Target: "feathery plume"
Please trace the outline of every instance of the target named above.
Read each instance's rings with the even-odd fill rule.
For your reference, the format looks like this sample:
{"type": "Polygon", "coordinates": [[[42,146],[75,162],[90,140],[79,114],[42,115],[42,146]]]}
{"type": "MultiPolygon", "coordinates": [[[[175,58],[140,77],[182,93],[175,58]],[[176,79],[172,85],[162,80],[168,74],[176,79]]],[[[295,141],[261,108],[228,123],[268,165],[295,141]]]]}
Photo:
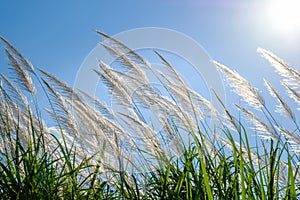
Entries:
{"type": "Polygon", "coordinates": [[[257,51],[262,54],[262,56],[268,60],[280,75],[284,77],[288,85],[292,86],[290,87],[295,87],[300,88],[300,73],[286,64],[283,60],[279,58],[271,52],[261,48],[258,48],[257,51]]]}
{"type": "Polygon", "coordinates": [[[59,91],[59,93],[63,95],[63,97],[67,98],[71,100],[73,99],[77,99],[79,98],[78,96],[70,86],[53,75],[49,73],[44,70],[40,69],[38,69],[41,73],[47,77],[47,78],[52,84],[55,89],[59,91]]]}
{"type": "Polygon", "coordinates": [[[102,115],[110,119],[114,119],[115,118],[114,113],[111,109],[107,107],[108,106],[103,103],[103,102],[96,98],[84,91],[79,89],[80,94],[84,95],[84,97],[86,97],[89,102],[94,106],[95,106],[96,109],[99,110],[102,115]]]}
{"type": "Polygon", "coordinates": [[[287,116],[294,121],[295,121],[295,116],[291,109],[279,94],[272,86],[268,81],[264,79],[264,82],[271,95],[277,99],[279,103],[280,104],[275,107],[277,107],[276,111],[279,113],[287,116]]]}
{"type": "Polygon", "coordinates": [[[14,84],[4,75],[0,73],[0,77],[5,84],[6,91],[3,87],[1,88],[3,93],[8,95],[5,95],[6,99],[10,106],[17,107],[20,109],[25,112],[27,112],[28,104],[26,97],[22,94],[14,84]]]}
{"type": "Polygon", "coordinates": [[[160,58],[163,63],[167,68],[171,74],[173,74],[183,87],[185,89],[186,89],[186,85],[184,81],[181,77],[176,71],[171,64],[169,64],[165,58],[156,51],[154,51],[156,55],[160,58]]]}
{"type": "Polygon", "coordinates": [[[272,128],[266,124],[253,113],[238,105],[235,105],[236,107],[246,115],[246,119],[254,125],[254,130],[257,131],[258,135],[262,137],[263,138],[268,139],[272,138],[273,139],[277,139],[278,137],[278,136],[274,128],[272,128]]]}
{"type": "Polygon", "coordinates": [[[64,98],[47,82],[43,79],[42,80],[44,84],[45,84],[48,89],[50,93],[50,99],[49,100],[53,107],[53,113],[52,111],[48,111],[49,114],[53,117],[60,127],[68,131],[68,133],[73,133],[77,138],[79,135],[78,129],[77,126],[76,121],[74,118],[74,117],[66,106],[66,104],[64,98]]]}
{"type": "Polygon", "coordinates": [[[249,82],[238,74],[238,73],[231,70],[225,66],[215,61],[212,62],[217,66],[217,68],[220,70],[225,74],[227,78],[230,83],[230,86],[233,88],[235,93],[237,94],[250,106],[257,109],[261,109],[264,105],[265,104],[263,99],[260,95],[256,88],[252,87],[249,82]]]}
{"type": "MultiPolygon", "coordinates": [[[[17,106],[14,102],[13,100],[3,87],[1,83],[0,85],[1,101],[2,104],[4,105],[4,104],[9,106],[10,107],[17,108],[17,106]]],[[[2,81],[0,78],[0,82],[2,83],[2,81]]],[[[0,76],[2,75],[1,73],[0,76]]]]}
{"type": "Polygon", "coordinates": [[[234,131],[239,132],[240,132],[240,128],[239,124],[232,114],[230,112],[226,107],[224,103],[216,93],[213,89],[213,92],[219,102],[223,108],[225,112],[225,116],[223,118],[227,121],[231,123],[227,124],[229,123],[221,123],[223,124],[228,128],[234,131]]]}
{"type": "Polygon", "coordinates": [[[147,78],[143,70],[142,71],[140,66],[139,66],[134,62],[125,54],[119,51],[118,48],[114,48],[102,43],[100,43],[102,46],[117,58],[117,61],[121,61],[119,63],[125,68],[127,73],[134,75],[135,77],[141,81],[146,82],[148,82],[147,78]]]}
{"type": "Polygon", "coordinates": [[[185,95],[182,91],[182,89],[181,84],[176,83],[168,76],[161,72],[157,72],[169,83],[164,86],[168,88],[168,89],[174,96],[178,98],[179,102],[184,104],[189,107],[189,108],[191,112],[195,109],[196,115],[201,118],[199,119],[204,119],[206,114],[210,113],[212,115],[217,117],[218,113],[211,103],[198,93],[192,89],[187,86],[186,85],[187,92],[188,92],[191,99],[189,100],[187,95],[185,95]],[[191,104],[196,105],[195,107],[191,107],[191,104]]]}
{"type": "Polygon", "coordinates": [[[289,143],[291,148],[291,149],[295,152],[293,153],[300,154],[300,136],[297,134],[293,132],[291,132],[285,129],[280,127],[276,127],[282,135],[286,138],[288,143],[289,143]]]}
{"type": "Polygon", "coordinates": [[[119,71],[112,69],[110,70],[123,81],[127,86],[126,88],[127,92],[131,94],[131,98],[136,107],[148,108],[151,107],[154,103],[153,99],[158,98],[160,98],[160,95],[156,89],[152,87],[148,80],[142,80],[133,76],[130,74],[119,71]]]}
{"type": "MultiPolygon", "coordinates": [[[[110,145],[111,149],[116,149],[115,144],[113,141],[113,133],[118,133],[120,138],[125,140],[126,135],[127,136],[126,132],[122,127],[115,123],[105,118],[96,110],[91,107],[83,101],[79,100],[74,101],[70,102],[75,112],[77,117],[81,120],[79,120],[80,125],[81,125],[85,126],[83,128],[85,133],[81,139],[84,140],[88,140],[87,135],[91,135],[91,134],[95,135],[97,140],[99,144],[103,143],[103,140],[101,143],[98,139],[102,140],[104,139],[110,145]]],[[[134,141],[132,140],[130,139],[130,141],[134,141]]],[[[112,151],[114,150],[109,150],[112,151]]]]}
{"type": "Polygon", "coordinates": [[[33,85],[31,77],[28,74],[23,68],[21,64],[19,62],[11,53],[11,52],[6,49],[5,50],[5,51],[11,63],[12,68],[16,74],[18,76],[16,76],[17,78],[16,79],[18,83],[22,88],[23,89],[31,93],[31,94],[35,94],[35,92],[34,85],[33,85]]]}
{"type": "Polygon", "coordinates": [[[280,133],[286,137],[288,142],[293,145],[299,145],[300,147],[300,136],[297,134],[289,131],[285,129],[280,127],[276,127],[280,132],[280,133]]]}
{"type": "Polygon", "coordinates": [[[118,96],[121,99],[128,104],[132,104],[132,100],[127,91],[123,86],[124,83],[122,79],[119,78],[121,77],[116,76],[108,65],[101,61],[99,63],[99,67],[101,68],[102,72],[95,70],[94,71],[101,77],[103,81],[106,85],[111,94],[113,94],[113,92],[116,92],[118,96]]]}
{"type": "MultiPolygon", "coordinates": [[[[293,99],[300,107],[300,93],[294,89],[289,86],[285,81],[283,81],[281,82],[284,87],[287,88],[288,92],[290,98],[293,99]]],[[[297,109],[300,110],[299,106],[297,109]]]]}
{"type": "Polygon", "coordinates": [[[206,119],[205,118],[203,111],[198,107],[194,106],[197,104],[194,102],[192,102],[192,98],[191,100],[183,91],[182,93],[182,88],[177,84],[171,80],[163,74],[161,74],[168,82],[170,84],[165,85],[165,86],[170,93],[172,94],[172,99],[173,97],[176,101],[183,109],[191,114],[194,114],[198,118],[202,120],[206,119]]]}
{"type": "Polygon", "coordinates": [[[147,68],[152,68],[149,66],[151,66],[146,60],[135,52],[119,41],[113,38],[102,32],[98,31],[95,32],[102,36],[106,39],[105,42],[107,42],[113,49],[117,50],[128,57],[130,60],[140,65],[140,66],[144,66],[147,68]]]}
{"type": "Polygon", "coordinates": [[[0,87],[0,92],[2,96],[2,101],[6,103],[6,106],[10,107],[13,115],[18,118],[20,124],[22,124],[26,126],[31,124],[32,122],[34,126],[34,127],[38,127],[42,129],[39,131],[45,130],[47,129],[46,125],[39,119],[37,117],[31,110],[30,106],[28,104],[26,97],[20,92],[14,86],[4,75],[0,74],[0,78],[4,79],[9,90],[7,94],[6,90],[1,86],[0,87]]]}
{"type": "Polygon", "coordinates": [[[34,72],[34,70],[33,66],[19,51],[10,43],[4,38],[1,35],[0,38],[7,46],[21,61],[25,67],[26,70],[30,72],[34,72]]]}

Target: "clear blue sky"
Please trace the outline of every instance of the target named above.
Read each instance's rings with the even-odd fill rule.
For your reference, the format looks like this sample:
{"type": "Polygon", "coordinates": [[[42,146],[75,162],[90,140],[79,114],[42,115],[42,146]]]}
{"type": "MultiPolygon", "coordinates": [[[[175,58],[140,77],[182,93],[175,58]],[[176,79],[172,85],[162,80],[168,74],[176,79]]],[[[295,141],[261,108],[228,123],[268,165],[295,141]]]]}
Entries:
{"type": "MultiPolygon", "coordinates": [[[[272,69],[267,63],[255,50],[259,46],[272,51],[300,70],[300,28],[296,28],[291,31],[283,30],[275,26],[282,26],[278,23],[278,16],[282,18],[289,13],[277,13],[277,17],[267,15],[268,9],[272,7],[272,0],[254,0],[250,1],[240,0],[203,0],[188,0],[184,1],[174,0],[154,0],[150,1],[140,0],[117,1],[113,0],[108,1],[92,0],[87,1],[69,0],[36,1],[32,0],[22,1],[11,0],[0,2],[0,34],[12,43],[37,67],[45,69],[72,85],[77,71],[87,55],[101,39],[93,30],[97,29],[110,35],[114,35],[120,32],[135,28],[148,27],[156,27],[169,28],[183,33],[193,38],[203,46],[212,58],[236,70],[258,87],[263,83],[262,78],[272,79],[272,69]]],[[[7,66],[7,61],[1,54],[0,65],[7,66]]]]}

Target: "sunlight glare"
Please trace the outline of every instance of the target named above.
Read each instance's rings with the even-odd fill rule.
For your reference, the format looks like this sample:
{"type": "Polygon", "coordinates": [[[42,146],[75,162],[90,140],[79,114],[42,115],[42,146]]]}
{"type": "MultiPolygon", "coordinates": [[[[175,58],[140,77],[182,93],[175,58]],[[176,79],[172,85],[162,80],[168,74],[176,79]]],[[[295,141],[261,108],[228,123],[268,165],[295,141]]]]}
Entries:
{"type": "Polygon", "coordinates": [[[298,0],[271,0],[267,5],[267,14],[268,20],[272,27],[284,34],[286,34],[290,36],[294,34],[298,29],[299,31],[300,23],[300,1],[298,0]]]}

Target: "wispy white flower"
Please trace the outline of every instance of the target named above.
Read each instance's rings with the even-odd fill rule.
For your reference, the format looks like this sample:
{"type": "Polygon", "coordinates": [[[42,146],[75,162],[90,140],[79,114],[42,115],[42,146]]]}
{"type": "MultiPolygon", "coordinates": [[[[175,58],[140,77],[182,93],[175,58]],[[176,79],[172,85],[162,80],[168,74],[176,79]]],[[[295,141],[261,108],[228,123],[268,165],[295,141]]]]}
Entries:
{"type": "Polygon", "coordinates": [[[289,142],[294,152],[298,154],[300,153],[300,136],[295,132],[291,132],[285,129],[286,128],[276,127],[280,132],[287,140],[288,144],[289,142]]]}
{"type": "Polygon", "coordinates": [[[279,105],[277,105],[277,107],[276,111],[281,114],[284,115],[285,115],[294,121],[295,121],[295,116],[291,109],[288,105],[275,89],[272,86],[269,82],[264,79],[265,84],[271,95],[277,99],[279,103],[279,105]]]}
{"type": "Polygon", "coordinates": [[[276,132],[273,128],[269,126],[260,119],[253,113],[246,109],[238,105],[235,106],[246,115],[246,119],[254,125],[254,130],[257,131],[258,135],[263,138],[266,139],[277,139],[278,137],[277,133],[276,132]]]}
{"type": "Polygon", "coordinates": [[[251,86],[249,82],[238,74],[238,73],[231,70],[225,66],[215,61],[212,62],[217,66],[217,68],[220,70],[225,74],[229,82],[231,87],[233,88],[235,93],[237,94],[250,106],[257,109],[261,109],[264,105],[265,104],[263,99],[260,95],[257,89],[251,86]]]}
{"type": "Polygon", "coordinates": [[[275,55],[271,52],[261,48],[258,48],[257,51],[261,53],[263,57],[264,57],[269,61],[279,74],[285,78],[286,84],[293,88],[293,87],[300,88],[300,73],[296,70],[287,65],[284,61],[275,55]]]}

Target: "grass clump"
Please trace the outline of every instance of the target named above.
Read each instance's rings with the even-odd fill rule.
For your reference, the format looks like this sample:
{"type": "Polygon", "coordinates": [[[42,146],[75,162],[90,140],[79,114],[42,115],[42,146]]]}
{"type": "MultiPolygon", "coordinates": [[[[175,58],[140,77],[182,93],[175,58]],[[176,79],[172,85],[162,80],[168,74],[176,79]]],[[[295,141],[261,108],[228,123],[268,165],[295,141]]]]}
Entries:
{"type": "MultiPolygon", "coordinates": [[[[210,199],[298,199],[300,194],[299,175],[299,128],[295,111],[269,82],[265,80],[266,86],[270,93],[278,102],[277,111],[290,122],[288,126],[282,126],[276,113],[270,111],[269,106],[256,88],[252,87],[248,81],[222,64],[214,62],[216,66],[225,76],[236,94],[243,100],[244,104],[235,105],[239,113],[244,115],[245,119],[235,117],[222,101],[223,111],[216,110],[211,103],[187,85],[181,76],[159,52],[155,52],[165,67],[164,73],[153,69],[150,63],[118,41],[100,32],[96,32],[106,38],[104,46],[118,61],[118,70],[101,61],[95,72],[103,82],[118,107],[117,111],[107,106],[99,99],[82,91],[73,89],[65,83],[42,69],[36,71],[32,64],[12,45],[8,41],[1,37],[14,76],[10,79],[0,72],[0,133],[1,137],[0,148],[0,199],[210,199]],[[164,89],[164,93],[150,84],[148,73],[152,73],[159,81],[164,89]],[[147,120],[146,112],[154,112],[157,123],[152,123],[147,120]],[[41,108],[40,97],[45,96],[48,106],[41,108]],[[255,145],[249,138],[249,134],[257,134],[255,145]],[[210,125],[213,119],[214,127],[210,125]]],[[[300,80],[300,73],[286,64],[280,59],[270,52],[259,48],[258,50],[272,65],[283,78],[282,84],[286,89],[290,98],[299,106],[300,100],[299,90],[300,80]]]]}

